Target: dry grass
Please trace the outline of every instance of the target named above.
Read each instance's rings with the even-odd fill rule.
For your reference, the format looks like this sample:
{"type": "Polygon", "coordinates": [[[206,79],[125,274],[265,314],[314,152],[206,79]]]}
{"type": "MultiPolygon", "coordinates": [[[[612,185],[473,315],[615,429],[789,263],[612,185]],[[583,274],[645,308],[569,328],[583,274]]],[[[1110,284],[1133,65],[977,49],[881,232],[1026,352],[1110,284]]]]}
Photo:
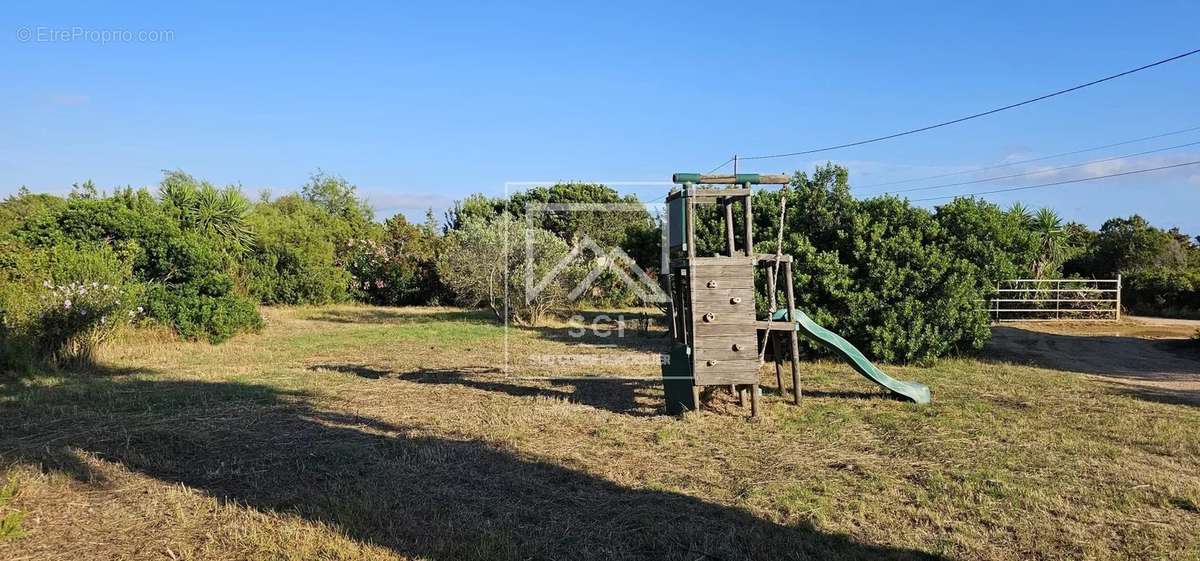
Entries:
{"type": "Polygon", "coordinates": [[[660,390],[650,380],[547,380],[544,375],[596,373],[654,378],[658,367],[635,359],[653,357],[661,339],[588,337],[580,344],[563,337],[566,327],[509,332],[506,347],[514,368],[504,370],[506,334],[485,317],[453,309],[333,308],[268,310],[269,329],[219,346],[132,338],[109,351],[106,372],[41,377],[0,386],[0,470],[16,492],[0,505],[0,516],[20,511],[27,536],[0,540],[1,559],[689,559],[1198,559],[1200,547],[1200,407],[1165,402],[1096,377],[981,360],[951,360],[932,368],[892,368],[899,377],[921,380],[934,389],[934,404],[924,408],[885,398],[841,364],[805,364],[805,402],[797,408],[768,393],[763,421],[750,423],[731,401],[718,400],[709,412],[677,418],[659,415],[660,390]],[[604,364],[550,364],[543,357],[585,352],[605,357],[604,364]]]}

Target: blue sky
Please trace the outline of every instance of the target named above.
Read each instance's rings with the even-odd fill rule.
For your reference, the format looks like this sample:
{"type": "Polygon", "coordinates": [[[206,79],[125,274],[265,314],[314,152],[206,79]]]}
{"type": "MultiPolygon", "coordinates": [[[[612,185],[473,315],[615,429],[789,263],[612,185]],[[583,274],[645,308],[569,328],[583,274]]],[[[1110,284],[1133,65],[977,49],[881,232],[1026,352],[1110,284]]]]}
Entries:
{"type": "MultiPolygon", "coordinates": [[[[248,193],[294,191],[318,167],[357,184],[381,212],[419,216],[472,192],[502,193],[506,181],[544,180],[662,181],[675,171],[706,171],[734,154],[787,152],[890,133],[1006,104],[1200,47],[1200,3],[1182,1],[1158,3],[1103,2],[879,3],[560,3],[300,3],[123,3],[119,5],[27,3],[7,6],[0,18],[0,195],[26,185],[36,191],[66,192],[71,184],[92,178],[100,187],[154,185],[163,169],[182,169],[216,183],[240,183],[248,193]],[[98,32],[133,32],[133,40],[98,41],[98,32]],[[86,36],[48,41],[53,32],[86,36]],[[137,33],[159,34],[160,40],[138,40],[137,33]]],[[[1200,126],[1200,61],[1199,55],[1108,83],[997,115],[901,139],[807,157],[754,162],[743,171],[779,172],[806,169],[827,159],[849,166],[855,186],[951,172],[1200,126]]],[[[1109,216],[1141,213],[1157,224],[1200,234],[1200,165],[1156,173],[989,197],[1005,206],[1017,199],[1095,226],[1109,216]]],[[[1031,184],[1200,159],[1200,145],[1137,158],[1007,181],[922,193],[934,195],[1031,184]]],[[[1197,132],[1037,164],[1048,167],[1199,141],[1197,132]]],[[[646,200],[663,193],[662,186],[628,187],[646,200]]],[[[1016,165],[1004,174],[1035,169],[1016,165]]],[[[855,187],[863,195],[883,190],[855,187]]]]}

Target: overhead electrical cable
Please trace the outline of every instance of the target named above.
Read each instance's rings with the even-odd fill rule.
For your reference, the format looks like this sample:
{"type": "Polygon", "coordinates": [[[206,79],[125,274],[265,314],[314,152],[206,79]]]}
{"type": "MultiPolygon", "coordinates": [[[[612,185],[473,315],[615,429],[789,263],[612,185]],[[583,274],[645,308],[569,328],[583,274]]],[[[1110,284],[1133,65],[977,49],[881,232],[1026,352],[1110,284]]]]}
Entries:
{"type": "Polygon", "coordinates": [[[1200,141],[1193,142],[1125,155],[1087,161],[1075,164],[1066,165],[1014,174],[984,178],[974,180],[890,191],[885,191],[877,194],[897,194],[976,184],[1054,172],[1096,164],[1157,153],[1191,146],[1200,145],[1200,141]]]}
{"type": "Polygon", "coordinates": [[[1200,164],[1200,160],[1130,171],[1077,179],[1060,181],[1024,186],[1005,188],[964,194],[914,199],[910,202],[920,202],[949,199],[961,197],[969,197],[1026,190],[1086,182],[1164,170],[1200,164]]]}
{"type": "Polygon", "coordinates": [[[1200,126],[1189,128],[1108,144],[1035,158],[1013,161],[982,167],[928,176],[859,186],[862,189],[937,179],[980,172],[995,169],[1059,158],[1146,141],[1200,130],[1200,126]]]}
{"type": "Polygon", "coordinates": [[[1066,94],[1178,60],[1200,53],[1200,48],[1094,80],[1010,104],[965,116],[925,126],[871,138],[834,145],[783,153],[738,157],[742,160],[756,160],[780,158],[811,154],[879,142],[935,129],[990,115],[1066,94]]]}

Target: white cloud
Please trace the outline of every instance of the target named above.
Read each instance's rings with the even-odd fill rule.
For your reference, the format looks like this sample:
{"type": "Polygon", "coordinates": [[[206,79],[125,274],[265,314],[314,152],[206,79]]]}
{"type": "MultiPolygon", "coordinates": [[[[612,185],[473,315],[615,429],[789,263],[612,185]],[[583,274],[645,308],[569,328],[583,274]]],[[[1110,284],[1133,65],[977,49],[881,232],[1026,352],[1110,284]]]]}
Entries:
{"type": "Polygon", "coordinates": [[[392,191],[381,189],[371,189],[365,188],[360,191],[381,217],[391,216],[397,214],[404,214],[409,217],[422,216],[427,209],[433,209],[435,213],[439,215],[451,206],[456,197],[432,194],[392,191]]]}

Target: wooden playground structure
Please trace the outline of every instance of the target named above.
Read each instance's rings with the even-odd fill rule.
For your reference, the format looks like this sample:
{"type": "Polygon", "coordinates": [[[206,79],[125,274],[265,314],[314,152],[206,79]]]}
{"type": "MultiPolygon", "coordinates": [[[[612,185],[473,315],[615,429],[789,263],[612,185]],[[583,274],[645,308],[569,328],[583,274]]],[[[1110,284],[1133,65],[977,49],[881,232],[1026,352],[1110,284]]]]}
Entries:
{"type": "Polygon", "coordinates": [[[668,195],[670,269],[669,274],[670,324],[673,341],[672,350],[664,366],[664,382],[668,413],[699,409],[703,386],[729,386],[743,404],[749,396],[752,416],[758,416],[761,408],[759,375],[762,353],[758,331],[765,331],[764,338],[772,344],[778,387],[783,391],[780,336],[786,336],[789,350],[794,403],[799,403],[801,392],[799,373],[797,332],[793,330],[771,332],[771,321],[758,321],[756,316],[754,270],[759,263],[782,269],[786,289],[787,321],[795,321],[795,306],[790,255],[753,254],[752,184],[788,184],[788,176],[748,174],[709,176],[693,174],[676,174],[672,180],[684,186],[668,195]],[[702,204],[716,204],[723,210],[726,255],[698,256],[695,239],[696,207],[702,204]],[[744,230],[741,249],[737,248],[735,230],[735,205],[743,216],[744,230]],[[737,185],[733,188],[713,188],[700,185],[737,185]]]}
{"type": "Polygon", "coordinates": [[[726,387],[737,396],[743,406],[750,401],[752,418],[761,415],[760,369],[770,345],[779,393],[785,394],[781,358],[790,357],[793,403],[799,404],[801,396],[798,333],[802,333],[825,345],[851,364],[856,371],[899,396],[920,403],[929,403],[929,389],[920,384],[892,379],[867,360],[852,344],[816,324],[796,308],[791,256],[781,254],[786,198],[780,201],[780,223],[775,254],[754,254],[752,185],[787,185],[791,178],[785,175],[740,174],[716,175],[676,173],[672,182],[682,185],[667,196],[669,270],[664,284],[670,299],[668,315],[672,345],[661,366],[667,412],[673,414],[700,410],[704,387],[726,387]],[[722,255],[698,256],[696,240],[697,206],[715,204],[723,211],[725,251],[722,255]],[[757,266],[766,266],[767,319],[757,319],[755,274],[757,266]],[[742,245],[738,248],[735,228],[735,206],[743,217],[742,245]],[[782,272],[786,307],[777,310],[777,285],[782,272]]]}

